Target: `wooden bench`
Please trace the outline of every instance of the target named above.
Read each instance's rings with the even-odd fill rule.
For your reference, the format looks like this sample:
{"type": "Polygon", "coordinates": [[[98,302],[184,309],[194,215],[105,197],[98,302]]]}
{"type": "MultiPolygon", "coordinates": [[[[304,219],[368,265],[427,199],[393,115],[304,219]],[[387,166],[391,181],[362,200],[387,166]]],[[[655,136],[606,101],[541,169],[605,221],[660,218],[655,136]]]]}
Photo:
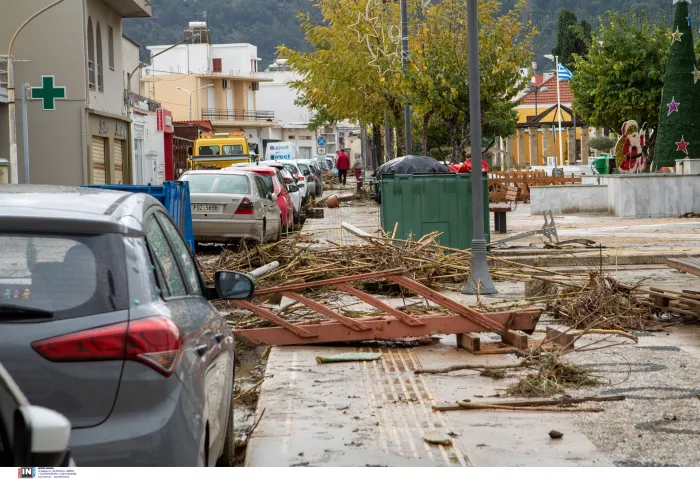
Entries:
{"type": "Polygon", "coordinates": [[[489,211],[494,213],[495,233],[506,234],[507,232],[507,222],[506,217],[507,213],[515,211],[517,208],[520,190],[520,188],[513,186],[509,186],[506,195],[506,205],[496,205],[489,208],[489,211]]]}

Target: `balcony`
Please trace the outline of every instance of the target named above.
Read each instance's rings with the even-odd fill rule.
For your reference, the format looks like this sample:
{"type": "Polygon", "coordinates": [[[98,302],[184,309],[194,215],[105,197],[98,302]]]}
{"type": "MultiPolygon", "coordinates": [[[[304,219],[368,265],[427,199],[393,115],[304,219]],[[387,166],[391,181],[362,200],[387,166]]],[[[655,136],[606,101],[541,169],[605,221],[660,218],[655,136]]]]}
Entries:
{"type": "Polygon", "coordinates": [[[273,123],[275,120],[275,111],[269,111],[237,110],[217,109],[202,109],[202,120],[233,122],[266,122],[273,123]]]}
{"type": "Polygon", "coordinates": [[[155,112],[162,107],[160,103],[132,92],[130,95],[129,103],[130,107],[134,108],[138,108],[152,112],[155,112]]]}
{"type": "Polygon", "coordinates": [[[152,17],[152,8],[151,3],[147,0],[101,0],[119,15],[123,18],[143,18],[152,17]]]}

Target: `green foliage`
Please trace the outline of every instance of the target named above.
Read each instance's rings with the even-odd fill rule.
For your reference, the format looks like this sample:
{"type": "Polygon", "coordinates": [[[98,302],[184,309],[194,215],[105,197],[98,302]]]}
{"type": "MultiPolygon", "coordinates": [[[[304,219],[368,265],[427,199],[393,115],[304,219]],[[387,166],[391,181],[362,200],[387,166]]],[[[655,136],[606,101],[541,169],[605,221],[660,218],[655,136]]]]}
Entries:
{"type": "Polygon", "coordinates": [[[686,158],[700,158],[700,85],[692,73],[697,67],[693,38],[693,32],[688,20],[688,3],[678,2],[672,31],[682,35],[679,41],[671,40],[670,52],[665,77],[663,96],[660,102],[660,118],[658,138],[653,166],[653,171],[665,166],[674,167],[676,160],[686,158]],[[688,153],[681,151],[677,143],[683,140],[688,143],[688,153]],[[671,112],[668,105],[674,101],[680,105],[677,112],[671,112]]]}
{"type": "Polygon", "coordinates": [[[590,148],[597,151],[610,153],[617,143],[618,142],[610,137],[595,137],[590,139],[590,148]]]}
{"type": "Polygon", "coordinates": [[[592,32],[591,25],[585,21],[578,23],[576,15],[572,12],[565,9],[560,12],[557,37],[557,45],[553,51],[553,54],[559,56],[559,62],[575,70],[574,59],[574,54],[582,56],[586,55],[590,46],[592,32]]]}
{"type": "Polygon", "coordinates": [[[609,23],[603,25],[600,32],[594,35],[591,49],[587,57],[575,56],[576,74],[571,82],[571,87],[575,97],[575,110],[590,126],[606,128],[618,132],[625,121],[636,120],[640,126],[647,124],[648,129],[656,128],[659,120],[658,107],[661,98],[668,46],[667,28],[653,27],[646,21],[640,21],[640,27],[630,23],[627,16],[612,14],[609,19],[609,23]]]}

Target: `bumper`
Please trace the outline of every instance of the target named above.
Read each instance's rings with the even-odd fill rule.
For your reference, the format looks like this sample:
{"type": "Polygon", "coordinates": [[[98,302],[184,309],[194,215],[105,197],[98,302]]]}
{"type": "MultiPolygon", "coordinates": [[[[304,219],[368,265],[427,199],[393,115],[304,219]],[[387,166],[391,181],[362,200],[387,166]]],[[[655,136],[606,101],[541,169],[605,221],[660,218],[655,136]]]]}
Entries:
{"type": "Polygon", "coordinates": [[[133,411],[133,405],[126,401],[122,405],[118,397],[113,412],[107,420],[99,426],[72,430],[70,444],[72,456],[79,467],[130,467],[175,466],[196,467],[198,463],[203,427],[202,415],[193,414],[193,405],[180,380],[173,376],[167,398],[141,410],[133,411]]]}
{"type": "Polygon", "coordinates": [[[221,240],[240,239],[247,239],[256,240],[260,239],[262,231],[262,221],[253,219],[214,220],[203,220],[197,219],[193,221],[193,225],[195,240],[210,240],[217,239],[221,240]]]}

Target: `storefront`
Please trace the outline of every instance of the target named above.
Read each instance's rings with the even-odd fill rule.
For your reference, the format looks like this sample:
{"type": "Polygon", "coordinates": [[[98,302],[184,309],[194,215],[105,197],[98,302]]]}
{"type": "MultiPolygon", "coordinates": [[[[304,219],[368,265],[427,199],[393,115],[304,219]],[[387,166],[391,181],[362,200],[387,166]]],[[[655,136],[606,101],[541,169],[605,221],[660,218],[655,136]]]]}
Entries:
{"type": "Polygon", "coordinates": [[[129,122],[122,118],[101,114],[94,111],[88,111],[88,128],[89,138],[88,149],[89,155],[88,178],[90,184],[130,184],[131,172],[128,158],[129,122]]]}

